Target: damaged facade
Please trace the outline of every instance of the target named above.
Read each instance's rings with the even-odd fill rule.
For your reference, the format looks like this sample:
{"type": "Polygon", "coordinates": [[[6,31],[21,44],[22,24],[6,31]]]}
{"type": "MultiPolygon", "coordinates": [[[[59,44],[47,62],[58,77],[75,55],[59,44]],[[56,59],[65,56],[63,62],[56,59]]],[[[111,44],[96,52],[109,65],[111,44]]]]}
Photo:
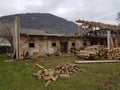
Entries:
{"type": "Polygon", "coordinates": [[[58,55],[69,54],[73,54],[72,49],[80,50],[85,48],[86,47],[94,45],[102,45],[108,48],[109,49],[113,47],[113,46],[117,47],[119,45],[118,40],[118,35],[116,34],[119,30],[119,27],[114,25],[105,24],[97,22],[90,22],[82,20],[75,21],[78,23],[81,23],[80,28],[78,28],[78,32],[73,35],[73,36],[57,34],[49,34],[47,33],[43,30],[24,29],[20,29],[19,16],[16,16],[15,21],[15,27],[16,35],[15,33],[17,39],[16,40],[16,45],[15,43],[16,48],[15,49],[16,55],[17,57],[20,56],[20,58],[28,56],[33,56],[37,53],[38,55],[38,53],[46,55],[52,55],[60,54],[58,55]],[[80,32],[81,27],[82,27],[84,31],[80,32]],[[113,37],[115,34],[115,42],[114,44],[114,39],[113,37]],[[19,36],[19,30],[20,32],[20,39],[19,36]],[[113,32],[115,33],[112,33],[113,32]]]}
{"type": "Polygon", "coordinates": [[[47,34],[42,30],[35,30],[21,29],[20,42],[20,57],[26,56],[28,55],[32,56],[36,53],[49,54],[53,55],[60,54],[61,52],[62,56],[64,54],[72,54],[71,49],[74,48],[78,50],[83,49],[83,48],[88,46],[100,44],[106,46],[106,38],[97,37],[99,38],[90,37],[74,36],[68,36],[57,34],[47,34]]]}

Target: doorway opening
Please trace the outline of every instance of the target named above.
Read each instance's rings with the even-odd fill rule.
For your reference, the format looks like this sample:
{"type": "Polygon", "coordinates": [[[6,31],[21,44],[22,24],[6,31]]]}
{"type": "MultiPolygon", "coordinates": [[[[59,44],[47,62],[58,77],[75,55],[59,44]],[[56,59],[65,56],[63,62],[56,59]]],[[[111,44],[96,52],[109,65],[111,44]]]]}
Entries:
{"type": "Polygon", "coordinates": [[[61,53],[67,53],[67,42],[60,42],[60,49],[61,53]]]}

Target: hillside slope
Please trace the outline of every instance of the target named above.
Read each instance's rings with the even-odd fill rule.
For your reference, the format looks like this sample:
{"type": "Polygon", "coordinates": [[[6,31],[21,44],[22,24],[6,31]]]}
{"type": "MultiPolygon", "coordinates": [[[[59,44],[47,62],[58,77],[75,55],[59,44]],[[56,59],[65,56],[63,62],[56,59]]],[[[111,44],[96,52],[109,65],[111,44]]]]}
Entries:
{"type": "MultiPolygon", "coordinates": [[[[46,33],[50,33],[53,34],[51,33],[57,34],[55,33],[59,34],[57,33],[63,33],[72,34],[76,32],[77,30],[77,24],[74,23],[70,21],[67,21],[67,20],[56,16],[51,14],[45,13],[28,13],[24,14],[20,14],[21,29],[22,28],[30,29],[45,30],[46,33]]],[[[13,22],[14,20],[14,15],[8,15],[10,16],[6,16],[0,17],[0,21],[3,22],[13,22]]]]}

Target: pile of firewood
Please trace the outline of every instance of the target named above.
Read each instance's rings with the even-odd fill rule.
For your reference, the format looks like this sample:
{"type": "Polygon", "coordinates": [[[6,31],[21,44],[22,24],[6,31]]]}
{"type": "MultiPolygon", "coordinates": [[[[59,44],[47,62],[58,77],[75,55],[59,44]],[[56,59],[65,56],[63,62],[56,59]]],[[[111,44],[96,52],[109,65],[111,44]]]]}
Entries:
{"type": "Polygon", "coordinates": [[[79,71],[80,69],[75,63],[67,62],[66,63],[59,65],[56,67],[55,68],[55,72],[59,73],[57,74],[68,73],[66,74],[73,73],[77,73],[78,69],[79,71]]]}
{"type": "Polygon", "coordinates": [[[104,46],[100,45],[94,45],[92,46],[86,47],[85,49],[80,51],[77,55],[80,59],[96,59],[103,58],[107,58],[108,49],[104,48],[104,46]]]}
{"type": "Polygon", "coordinates": [[[108,49],[107,49],[102,45],[93,45],[93,46],[85,48],[85,50],[92,51],[96,51],[98,55],[98,59],[100,57],[107,57],[107,55],[108,49]]]}
{"type": "Polygon", "coordinates": [[[108,59],[113,59],[120,60],[120,48],[114,48],[110,50],[109,49],[108,55],[108,59]]]}
{"type": "Polygon", "coordinates": [[[80,53],[76,55],[80,58],[78,59],[86,59],[84,60],[95,59],[97,56],[97,52],[95,51],[82,50],[79,52],[80,53]]]}
{"type": "Polygon", "coordinates": [[[38,70],[37,73],[33,73],[34,76],[37,76],[38,79],[42,79],[45,80],[46,84],[45,85],[46,88],[52,81],[56,81],[58,79],[69,79],[70,78],[70,74],[73,73],[77,73],[79,69],[80,71],[80,68],[75,64],[70,62],[66,62],[66,63],[59,65],[53,69],[46,69],[40,65],[39,64],[35,64],[43,70],[38,70]]]}
{"type": "Polygon", "coordinates": [[[86,60],[99,59],[103,58],[106,59],[104,58],[111,59],[115,59],[119,60],[120,58],[120,48],[116,47],[118,48],[114,48],[110,50],[109,50],[103,46],[101,45],[95,45],[87,47],[83,50],[79,50],[81,51],[76,55],[81,59],[86,60]]]}

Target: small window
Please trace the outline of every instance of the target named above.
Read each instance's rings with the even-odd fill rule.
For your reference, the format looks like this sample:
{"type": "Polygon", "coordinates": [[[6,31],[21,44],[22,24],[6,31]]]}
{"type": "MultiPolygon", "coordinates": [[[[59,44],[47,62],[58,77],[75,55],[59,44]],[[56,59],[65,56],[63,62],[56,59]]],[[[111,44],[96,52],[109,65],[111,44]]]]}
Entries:
{"type": "Polygon", "coordinates": [[[56,43],[52,43],[52,47],[56,47],[56,43]]]}
{"type": "Polygon", "coordinates": [[[83,46],[87,46],[87,43],[85,42],[84,41],[83,46]]]}
{"type": "Polygon", "coordinates": [[[97,41],[93,41],[95,40],[91,41],[91,45],[97,45],[97,41]]]}
{"type": "Polygon", "coordinates": [[[75,46],[75,43],[72,43],[72,46],[75,46]]]}
{"type": "Polygon", "coordinates": [[[29,47],[32,48],[36,47],[35,46],[35,44],[33,43],[29,43],[29,47]]]}

